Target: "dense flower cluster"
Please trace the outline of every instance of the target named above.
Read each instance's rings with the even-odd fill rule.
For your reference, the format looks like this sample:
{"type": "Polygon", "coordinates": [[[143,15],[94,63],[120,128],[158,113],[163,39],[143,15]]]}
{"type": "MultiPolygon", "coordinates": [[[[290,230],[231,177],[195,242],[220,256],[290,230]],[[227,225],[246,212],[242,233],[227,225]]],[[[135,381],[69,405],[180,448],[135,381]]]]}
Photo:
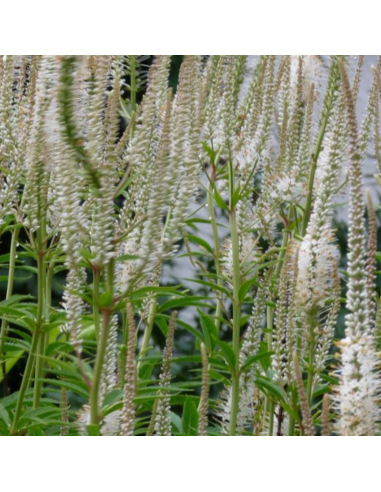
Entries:
{"type": "Polygon", "coordinates": [[[340,383],[337,396],[337,405],[340,417],[337,426],[340,433],[347,436],[367,436],[374,435],[380,415],[378,404],[378,397],[380,389],[380,379],[377,366],[377,357],[374,351],[375,343],[371,329],[366,272],[366,241],[364,233],[364,211],[365,207],[362,186],[361,156],[353,97],[345,67],[341,66],[341,71],[347,107],[350,142],[350,168],[349,173],[351,198],[349,224],[348,284],[347,303],[348,314],[346,320],[346,337],[341,343],[341,360],[340,383]]]}

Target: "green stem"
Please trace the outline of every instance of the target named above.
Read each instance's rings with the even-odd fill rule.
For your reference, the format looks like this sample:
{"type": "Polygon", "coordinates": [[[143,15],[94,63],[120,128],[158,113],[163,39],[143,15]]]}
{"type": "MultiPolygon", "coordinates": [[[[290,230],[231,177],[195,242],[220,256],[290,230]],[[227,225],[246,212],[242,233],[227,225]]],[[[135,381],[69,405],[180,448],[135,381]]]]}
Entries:
{"type": "Polygon", "coordinates": [[[288,436],[291,437],[295,436],[295,422],[294,418],[290,416],[289,419],[289,429],[288,436]]]}
{"type": "MultiPolygon", "coordinates": [[[[290,237],[290,232],[288,228],[288,223],[287,223],[283,232],[283,236],[281,248],[278,259],[274,275],[273,285],[276,290],[277,284],[281,274],[283,266],[284,260],[290,237]]],[[[267,341],[268,351],[271,352],[272,351],[273,339],[274,319],[275,311],[274,307],[269,306],[267,309],[267,332],[268,330],[267,341]]],[[[266,407],[269,413],[269,435],[272,436],[273,434],[274,422],[274,415],[275,407],[274,402],[267,398],[266,407]]],[[[290,210],[288,217],[288,222],[291,220],[292,214],[292,210],[290,210]]]]}
{"type": "Polygon", "coordinates": [[[311,313],[309,317],[310,337],[310,345],[308,365],[307,393],[308,403],[311,403],[313,392],[313,381],[315,374],[314,366],[315,354],[315,329],[317,325],[317,319],[315,313],[311,313]]]}
{"type": "MultiPolygon", "coordinates": [[[[44,369],[45,363],[43,358],[46,352],[46,348],[49,342],[49,335],[50,334],[46,333],[41,336],[39,345],[38,350],[38,355],[36,363],[36,378],[34,400],[33,406],[35,409],[39,407],[40,402],[40,398],[42,387],[42,380],[44,376],[44,369]]],[[[48,319],[51,305],[52,293],[52,286],[54,274],[54,266],[55,264],[53,260],[49,266],[45,280],[46,284],[45,291],[45,298],[44,311],[43,315],[45,319],[48,319]]]]}
{"type": "Polygon", "coordinates": [[[137,64],[136,55],[132,55],[130,66],[130,99],[131,113],[135,113],[136,112],[137,104],[137,80],[138,74],[137,70],[138,66],[137,64]]]}
{"type": "Polygon", "coordinates": [[[48,269],[46,278],[45,307],[45,315],[46,319],[48,317],[52,302],[52,287],[54,275],[55,262],[51,261],[48,269]]]}
{"type": "Polygon", "coordinates": [[[21,385],[19,393],[11,429],[11,435],[16,435],[18,426],[18,422],[20,417],[24,401],[25,393],[28,387],[30,377],[32,373],[33,368],[36,356],[36,351],[38,346],[39,340],[39,333],[37,329],[33,334],[30,350],[26,366],[21,385]]]}
{"type": "MultiPolygon", "coordinates": [[[[152,335],[154,324],[155,319],[157,311],[157,297],[151,292],[151,297],[149,303],[149,310],[148,317],[144,332],[142,345],[140,350],[139,357],[139,361],[137,367],[138,375],[142,367],[142,360],[147,354],[149,350],[149,345],[152,335]]],[[[172,214],[172,207],[170,207],[167,216],[165,224],[162,235],[162,244],[164,243],[167,230],[172,214]]],[[[158,278],[161,274],[157,272],[158,278]]]]}
{"type": "MultiPolygon", "coordinates": [[[[298,393],[294,383],[290,386],[290,390],[292,397],[292,406],[296,414],[299,410],[298,393]]],[[[296,339],[296,350],[298,354],[300,353],[302,346],[302,337],[300,331],[301,330],[297,330],[296,339]]],[[[294,418],[290,416],[289,423],[289,436],[295,436],[295,434],[296,422],[294,418]]]]}
{"type": "MultiPolygon", "coordinates": [[[[276,268],[274,273],[273,286],[276,290],[278,281],[280,277],[286,252],[290,237],[290,233],[287,225],[283,232],[283,236],[281,248],[278,258],[276,268]]],[[[273,307],[267,307],[267,326],[268,334],[267,338],[268,344],[268,350],[271,352],[272,349],[273,325],[275,311],[273,307]]],[[[292,216],[290,211],[289,218],[292,216]]]]}
{"type": "Polygon", "coordinates": [[[155,319],[157,310],[156,295],[151,299],[150,304],[149,313],[144,333],[142,345],[140,350],[138,366],[138,375],[143,363],[142,360],[147,354],[149,350],[149,345],[151,338],[155,319]]]}
{"type": "MultiPolygon", "coordinates": [[[[269,306],[267,309],[267,331],[268,329],[267,341],[268,351],[271,352],[273,343],[273,335],[274,313],[275,313],[274,308],[269,306]]],[[[268,409],[269,417],[269,436],[273,436],[274,422],[274,418],[275,406],[273,400],[267,396],[266,407],[268,409]]]]}
{"type": "Polygon", "coordinates": [[[35,373],[35,381],[33,403],[33,408],[35,409],[39,408],[42,390],[43,383],[42,381],[44,369],[44,357],[46,349],[46,334],[40,334],[39,338],[39,342],[37,348],[36,366],[35,373]]]}
{"type": "Polygon", "coordinates": [[[99,303],[100,281],[100,269],[97,267],[93,269],[93,318],[96,337],[98,341],[99,338],[101,325],[99,309],[99,303]]]}
{"type": "MultiPolygon", "coordinates": [[[[17,245],[19,236],[20,228],[17,227],[13,230],[11,244],[9,265],[8,280],[6,296],[6,301],[12,297],[14,284],[15,272],[16,259],[17,245]]],[[[8,327],[9,325],[7,320],[3,319],[1,324],[0,341],[0,361],[4,356],[4,360],[0,367],[0,379],[6,376],[6,361],[4,352],[4,348],[6,339],[8,332],[8,327]]]]}
{"type": "MultiPolygon", "coordinates": [[[[274,282],[275,280],[276,284],[280,277],[281,272],[283,267],[283,264],[290,237],[290,232],[287,226],[283,232],[283,236],[280,254],[279,254],[276,268],[274,276],[274,282]]],[[[289,218],[291,217],[291,213],[290,211],[289,218]]]]}
{"type": "Polygon", "coordinates": [[[123,310],[121,314],[122,318],[122,341],[120,349],[119,357],[118,372],[119,370],[118,376],[119,386],[123,389],[125,384],[126,368],[127,357],[128,345],[128,320],[126,315],[123,310]]]}
{"type": "MultiPolygon", "coordinates": [[[[309,368],[307,384],[307,399],[309,403],[311,403],[313,391],[313,381],[314,373],[313,366],[310,365],[309,368]]],[[[311,364],[311,363],[312,362],[308,363],[311,364]]],[[[311,353],[310,356],[311,358],[311,353]]]]}
{"type": "Polygon", "coordinates": [[[313,190],[315,178],[317,167],[317,159],[314,155],[311,160],[310,171],[309,182],[308,186],[307,199],[305,211],[303,219],[302,232],[302,236],[305,236],[307,229],[311,213],[312,206],[313,190]]]}
{"type": "MultiPolygon", "coordinates": [[[[292,405],[296,412],[298,411],[298,401],[294,384],[292,384],[291,387],[291,391],[292,405]]],[[[288,435],[291,436],[295,436],[296,421],[290,414],[289,419],[289,424],[288,435]]]]}
{"type": "MultiPolygon", "coordinates": [[[[208,192],[208,208],[209,210],[212,229],[214,245],[214,256],[215,268],[217,276],[217,285],[221,287],[223,286],[223,282],[221,274],[220,255],[220,249],[218,229],[214,207],[213,194],[213,187],[212,182],[210,182],[208,192]]],[[[223,307],[222,302],[219,295],[218,298],[216,308],[215,320],[215,324],[218,335],[221,327],[221,320],[223,307]]]]}
{"type": "Polygon", "coordinates": [[[269,422],[269,435],[270,437],[274,436],[274,421],[275,409],[275,405],[273,400],[270,400],[269,403],[269,417],[270,415],[269,422]]]}
{"type": "Polygon", "coordinates": [[[42,381],[41,381],[43,370],[43,358],[45,354],[45,338],[42,332],[42,328],[46,314],[45,309],[45,300],[46,276],[45,259],[44,236],[43,231],[38,231],[38,245],[39,245],[37,254],[38,276],[37,318],[35,331],[38,339],[37,348],[36,371],[36,377],[34,391],[33,407],[38,408],[40,401],[42,389],[42,381]]]}
{"type": "MultiPolygon", "coordinates": [[[[130,111],[131,109],[130,121],[126,130],[129,136],[129,140],[131,140],[133,136],[135,130],[136,122],[137,98],[137,94],[138,86],[137,88],[138,70],[138,63],[136,59],[136,55],[131,55],[130,62],[130,111]]],[[[131,163],[127,168],[125,173],[118,186],[117,187],[114,197],[117,198],[124,191],[131,173],[132,169],[131,163]]]]}
{"type": "Polygon", "coordinates": [[[88,433],[92,436],[98,436],[100,428],[99,427],[100,422],[99,409],[99,395],[104,363],[111,324],[111,320],[114,312],[114,269],[115,265],[114,260],[111,260],[108,265],[107,272],[107,289],[110,301],[110,305],[103,309],[102,314],[102,327],[99,339],[94,371],[93,379],[90,396],[90,424],[88,427],[88,433]]]}
{"type": "Polygon", "coordinates": [[[104,310],[102,318],[102,327],[96,359],[93,380],[90,397],[90,424],[89,435],[99,435],[99,394],[105,356],[107,348],[107,343],[109,335],[110,325],[112,314],[112,310],[104,310]]]}
{"type": "Polygon", "coordinates": [[[230,162],[230,215],[230,226],[232,246],[233,264],[233,349],[235,356],[235,367],[232,376],[232,396],[230,422],[230,436],[236,436],[237,419],[239,407],[240,377],[240,368],[239,364],[240,350],[240,337],[241,305],[239,294],[241,285],[240,262],[240,256],[238,231],[236,219],[236,208],[233,202],[233,197],[235,189],[234,168],[232,162],[230,162]]]}
{"type": "Polygon", "coordinates": [[[275,314],[274,308],[269,306],[268,308],[267,306],[267,329],[269,333],[268,332],[267,343],[267,348],[270,353],[272,351],[273,339],[273,334],[274,312],[275,314]]]}
{"type": "Polygon", "coordinates": [[[328,90],[325,103],[325,112],[321,121],[320,130],[314,154],[311,159],[309,180],[306,205],[303,219],[302,232],[302,236],[305,236],[310,218],[312,208],[313,190],[317,166],[319,156],[322,150],[324,137],[326,132],[336,94],[337,83],[340,77],[338,67],[336,66],[332,76],[328,90]]]}
{"type": "MultiPolygon", "coordinates": [[[[43,349],[40,346],[40,339],[44,322],[45,310],[45,301],[46,275],[45,260],[46,246],[45,242],[46,236],[46,218],[47,202],[46,189],[38,189],[37,197],[38,217],[38,225],[36,246],[38,291],[37,296],[37,311],[35,327],[32,337],[30,350],[17,401],[13,420],[11,428],[11,435],[17,434],[18,424],[24,402],[25,394],[29,386],[36,361],[37,353],[40,359],[44,354],[42,353],[38,354],[38,348],[43,349]]],[[[35,384],[34,395],[34,403],[39,402],[42,386],[39,381],[35,384]]],[[[34,244],[33,238],[31,243],[34,244]]]]}

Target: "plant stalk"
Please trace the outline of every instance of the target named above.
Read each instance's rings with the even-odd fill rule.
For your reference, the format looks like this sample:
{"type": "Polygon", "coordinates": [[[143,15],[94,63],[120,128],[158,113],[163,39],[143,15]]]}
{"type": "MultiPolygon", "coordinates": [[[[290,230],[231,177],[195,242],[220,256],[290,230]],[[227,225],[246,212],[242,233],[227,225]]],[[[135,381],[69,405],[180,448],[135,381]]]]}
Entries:
{"type": "MultiPolygon", "coordinates": [[[[16,259],[17,245],[19,236],[20,228],[15,228],[12,233],[10,252],[8,279],[6,297],[6,301],[12,297],[14,284],[15,272],[16,259]]],[[[3,319],[1,324],[0,341],[0,360],[2,360],[0,367],[0,379],[6,377],[6,360],[4,356],[4,348],[6,339],[8,332],[8,328],[9,324],[7,320],[3,319]]]]}
{"type": "MultiPolygon", "coordinates": [[[[213,195],[212,193],[213,189],[212,182],[210,182],[208,192],[208,206],[210,217],[212,229],[214,245],[214,256],[215,268],[217,276],[217,282],[218,286],[223,287],[223,281],[221,275],[220,254],[220,249],[218,229],[214,207],[213,195]]],[[[221,326],[221,320],[223,308],[222,302],[219,295],[217,301],[215,319],[215,326],[217,331],[217,335],[219,334],[221,326]]]]}
{"type": "Polygon", "coordinates": [[[14,436],[17,434],[18,422],[20,417],[25,395],[26,391],[28,387],[30,377],[33,369],[36,356],[36,353],[39,341],[38,331],[36,329],[32,338],[31,346],[26,366],[21,385],[16,406],[12,425],[10,434],[14,436]]]}
{"type": "Polygon", "coordinates": [[[38,288],[36,329],[35,327],[38,340],[37,347],[36,372],[36,377],[34,390],[33,407],[38,408],[40,401],[42,389],[42,381],[41,381],[43,370],[43,358],[45,354],[45,340],[42,331],[45,315],[45,303],[46,299],[45,295],[46,281],[45,254],[44,237],[43,231],[38,230],[38,250],[37,254],[38,274],[38,288]]]}
{"type": "Polygon", "coordinates": [[[307,199],[303,220],[302,231],[302,236],[304,237],[306,233],[312,209],[313,191],[318,160],[323,147],[323,143],[334,102],[336,94],[336,84],[340,77],[338,67],[337,68],[330,83],[325,103],[325,113],[321,121],[320,130],[317,141],[315,151],[311,158],[309,182],[308,186],[307,199]]]}
{"type": "Polygon", "coordinates": [[[90,436],[98,436],[100,431],[99,399],[99,395],[104,364],[112,318],[114,310],[114,273],[115,263],[112,259],[107,266],[107,290],[109,294],[110,305],[102,309],[102,327],[99,339],[94,371],[93,379],[90,396],[90,424],[88,427],[88,432],[90,436]]]}
{"type": "Polygon", "coordinates": [[[93,269],[93,318],[95,330],[96,339],[98,340],[100,335],[101,323],[99,309],[99,303],[100,281],[100,269],[97,267],[93,269]]]}
{"type": "Polygon", "coordinates": [[[137,365],[138,375],[143,363],[142,359],[146,356],[149,350],[149,345],[151,338],[153,330],[154,323],[157,310],[157,305],[156,298],[154,295],[150,302],[149,314],[148,317],[144,333],[142,345],[140,350],[138,366],[137,365]]]}
{"type": "Polygon", "coordinates": [[[93,381],[91,389],[90,400],[90,425],[89,434],[93,436],[99,436],[99,394],[105,356],[107,348],[107,343],[110,329],[112,313],[111,309],[106,309],[103,311],[102,322],[102,328],[97,353],[94,371],[93,381]]]}
{"type": "Polygon", "coordinates": [[[238,231],[236,217],[236,207],[233,201],[233,197],[235,189],[234,168],[230,160],[230,176],[229,180],[230,190],[230,212],[229,214],[232,245],[233,265],[233,349],[235,356],[235,367],[232,376],[232,394],[229,436],[236,436],[237,419],[239,407],[240,381],[240,368],[239,364],[240,350],[240,338],[241,304],[239,295],[241,284],[240,261],[240,252],[238,231]]]}

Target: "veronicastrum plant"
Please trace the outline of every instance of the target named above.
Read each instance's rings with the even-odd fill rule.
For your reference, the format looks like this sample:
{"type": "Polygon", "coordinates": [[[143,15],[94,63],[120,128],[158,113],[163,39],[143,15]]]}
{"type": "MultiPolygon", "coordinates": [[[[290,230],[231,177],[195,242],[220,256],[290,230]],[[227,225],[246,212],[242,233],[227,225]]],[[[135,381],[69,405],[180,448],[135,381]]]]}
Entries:
{"type": "Polygon", "coordinates": [[[247,85],[247,55],[184,55],[176,88],[170,87],[171,56],[121,55],[5,55],[0,58],[0,232],[4,253],[1,258],[5,291],[0,303],[1,330],[0,339],[0,435],[177,436],[258,436],[377,435],[380,429],[380,377],[378,363],[381,329],[380,297],[377,288],[377,207],[363,187],[363,163],[372,144],[378,165],[375,186],[381,185],[380,111],[381,95],[381,60],[373,70],[368,105],[361,124],[357,121],[357,102],[365,57],[359,56],[353,74],[349,55],[331,55],[327,78],[321,58],[315,55],[261,55],[247,85]],[[349,190],[347,256],[339,247],[334,222],[336,205],[349,190]],[[339,340],[341,313],[345,313],[345,336],[339,340]]]}

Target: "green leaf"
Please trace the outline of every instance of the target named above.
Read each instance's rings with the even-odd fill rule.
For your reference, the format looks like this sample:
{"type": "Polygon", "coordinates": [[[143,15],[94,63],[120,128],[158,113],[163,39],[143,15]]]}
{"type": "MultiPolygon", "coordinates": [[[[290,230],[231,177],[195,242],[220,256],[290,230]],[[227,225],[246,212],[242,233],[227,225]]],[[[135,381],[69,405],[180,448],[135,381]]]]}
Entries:
{"type": "Polygon", "coordinates": [[[330,384],[336,386],[340,383],[339,382],[338,378],[325,374],[321,374],[321,377],[323,381],[327,381],[330,384]]]}
{"type": "Polygon", "coordinates": [[[319,398],[320,397],[328,393],[328,395],[331,391],[331,385],[329,385],[323,386],[321,385],[317,387],[313,394],[313,399],[319,398]]]}
{"type": "Polygon", "coordinates": [[[227,289],[215,283],[205,281],[201,280],[197,280],[189,278],[187,278],[183,280],[185,280],[189,282],[197,283],[198,284],[206,287],[210,287],[212,290],[221,292],[230,297],[231,297],[232,293],[227,289]]]}
{"type": "Polygon", "coordinates": [[[177,432],[181,434],[182,430],[182,420],[179,415],[178,415],[173,412],[171,412],[170,415],[171,415],[171,419],[172,425],[176,428],[177,432]]]}
{"type": "Polygon", "coordinates": [[[99,425],[88,425],[87,428],[88,435],[91,437],[95,437],[99,436],[100,429],[99,425]]]}
{"type": "Polygon", "coordinates": [[[239,201],[241,197],[241,187],[239,183],[238,185],[234,192],[232,196],[231,207],[234,208],[237,204],[239,201]]]}
{"type": "Polygon", "coordinates": [[[80,332],[79,339],[84,340],[94,340],[96,339],[96,335],[95,326],[93,325],[90,326],[85,328],[80,332]]]}
{"type": "MultiPolygon", "coordinates": [[[[4,398],[1,400],[1,404],[9,411],[15,408],[19,396],[19,392],[17,391],[4,398]]],[[[26,393],[25,401],[27,401],[27,399],[31,397],[33,398],[33,390],[29,389],[26,393]]]]}
{"type": "Polygon", "coordinates": [[[168,325],[166,321],[163,316],[158,316],[155,318],[155,322],[158,327],[159,327],[165,338],[168,336],[168,325]]]}
{"type": "Polygon", "coordinates": [[[32,336],[27,333],[21,330],[15,329],[16,328],[11,328],[10,330],[9,328],[9,333],[15,334],[26,341],[26,342],[30,343],[32,336]]]}
{"type": "Polygon", "coordinates": [[[202,334],[195,328],[183,321],[179,319],[177,319],[177,325],[184,329],[190,333],[196,338],[202,342],[204,341],[203,338],[202,334]]]}
{"type": "Polygon", "coordinates": [[[196,236],[189,234],[187,236],[188,238],[191,242],[196,244],[203,248],[207,251],[213,256],[214,254],[214,252],[212,248],[208,242],[196,236]]]}
{"type": "Polygon", "coordinates": [[[134,297],[144,296],[145,294],[150,293],[155,293],[163,296],[168,295],[186,295],[179,291],[180,286],[170,287],[162,287],[148,286],[150,287],[145,287],[138,290],[133,293],[134,297]]]}
{"type": "Polygon", "coordinates": [[[54,342],[49,345],[46,351],[46,356],[50,357],[51,356],[55,354],[69,353],[73,351],[73,346],[67,342],[63,342],[57,341],[58,342],[54,342]]]}
{"type": "Polygon", "coordinates": [[[243,302],[245,300],[246,296],[250,290],[253,285],[258,285],[257,280],[258,279],[252,279],[243,283],[240,288],[239,293],[239,298],[240,302],[243,302]]]}
{"type": "Polygon", "coordinates": [[[225,342],[219,341],[219,345],[223,354],[224,358],[229,366],[231,371],[234,372],[235,370],[236,362],[236,358],[235,354],[231,345],[225,342]]]}
{"type": "Polygon", "coordinates": [[[110,292],[105,292],[100,296],[99,303],[99,307],[104,308],[111,307],[113,299],[112,300],[112,296],[110,292]]]}
{"type": "Polygon", "coordinates": [[[123,391],[119,390],[116,389],[107,394],[104,399],[102,407],[102,411],[103,415],[107,415],[110,411],[113,411],[113,407],[116,405],[121,403],[123,399],[123,391]]]}
{"type": "Polygon", "coordinates": [[[241,368],[242,373],[246,371],[254,364],[264,359],[270,358],[273,353],[271,352],[264,352],[248,358],[241,368]]]}
{"type": "Polygon", "coordinates": [[[186,436],[197,436],[198,422],[198,411],[195,403],[190,397],[186,397],[183,412],[182,420],[183,434],[186,436]]]}
{"type": "Polygon", "coordinates": [[[24,351],[28,352],[30,348],[30,344],[28,342],[15,339],[14,341],[7,341],[5,344],[5,350],[7,353],[9,352],[13,354],[14,353],[18,351],[20,351],[24,352],[24,351]]]}
{"type": "Polygon", "coordinates": [[[21,301],[25,300],[29,300],[33,299],[33,297],[28,295],[15,295],[13,296],[0,302],[0,306],[4,306],[11,305],[18,303],[21,301]]]}
{"type": "MultiPolygon", "coordinates": [[[[20,351],[16,351],[16,352],[11,351],[7,351],[6,364],[6,373],[8,374],[22,357],[23,357],[24,353],[24,349],[20,351]]],[[[3,372],[4,371],[0,370],[0,383],[2,382],[4,378],[3,372]]]]}
{"type": "Polygon", "coordinates": [[[217,189],[214,189],[214,198],[215,202],[219,208],[226,210],[228,210],[228,206],[225,201],[219,193],[217,189]]]}
{"type": "Polygon", "coordinates": [[[8,428],[11,424],[11,421],[9,415],[7,411],[1,403],[0,406],[0,418],[6,425],[8,428]]]}
{"type": "Polygon", "coordinates": [[[44,383],[59,387],[60,388],[64,388],[70,391],[72,391],[76,394],[83,397],[83,398],[88,399],[89,395],[89,392],[87,386],[83,383],[84,384],[70,382],[65,380],[64,380],[41,379],[40,381],[44,382],[44,383]]]}
{"type": "Polygon", "coordinates": [[[220,373],[218,371],[210,370],[209,372],[209,376],[211,380],[215,380],[218,383],[222,383],[226,386],[228,386],[231,384],[230,380],[220,373]]]}
{"type": "Polygon", "coordinates": [[[139,260],[141,257],[137,255],[126,255],[128,254],[120,256],[115,260],[118,262],[125,262],[135,260],[139,260]]]}
{"type": "Polygon", "coordinates": [[[196,306],[209,308],[210,306],[204,302],[200,302],[208,298],[205,297],[197,296],[191,296],[178,299],[173,299],[164,303],[160,307],[158,311],[162,313],[175,308],[180,308],[190,306],[196,306]]]}
{"type": "Polygon", "coordinates": [[[202,329],[204,337],[205,344],[209,352],[213,352],[215,347],[218,336],[217,330],[214,321],[211,317],[206,315],[199,312],[202,329]]]}
{"type": "Polygon", "coordinates": [[[86,248],[81,248],[80,251],[82,257],[87,260],[90,261],[94,259],[94,256],[91,251],[86,248]]]}
{"type": "MultiPolygon", "coordinates": [[[[15,276],[14,279],[15,282],[31,280],[29,279],[33,278],[31,276],[23,277],[15,276]]],[[[7,282],[9,280],[9,276],[7,275],[5,276],[0,276],[0,282],[7,282]]]]}
{"type": "Polygon", "coordinates": [[[10,256],[9,252],[8,254],[6,254],[0,255],[0,264],[9,264],[10,256]]]}
{"type": "Polygon", "coordinates": [[[217,155],[215,151],[209,146],[208,146],[206,142],[203,142],[202,145],[203,149],[208,155],[210,159],[210,162],[214,163],[217,155]]]}
{"type": "Polygon", "coordinates": [[[150,378],[155,367],[155,365],[159,364],[160,361],[158,361],[154,364],[147,364],[145,363],[141,365],[139,372],[139,378],[143,380],[145,379],[149,379],[150,378]]]}
{"type": "Polygon", "coordinates": [[[275,398],[285,402],[287,401],[287,396],[283,388],[278,385],[269,379],[258,376],[257,375],[256,381],[256,385],[261,389],[262,389],[266,390],[269,394],[275,398]]]}

